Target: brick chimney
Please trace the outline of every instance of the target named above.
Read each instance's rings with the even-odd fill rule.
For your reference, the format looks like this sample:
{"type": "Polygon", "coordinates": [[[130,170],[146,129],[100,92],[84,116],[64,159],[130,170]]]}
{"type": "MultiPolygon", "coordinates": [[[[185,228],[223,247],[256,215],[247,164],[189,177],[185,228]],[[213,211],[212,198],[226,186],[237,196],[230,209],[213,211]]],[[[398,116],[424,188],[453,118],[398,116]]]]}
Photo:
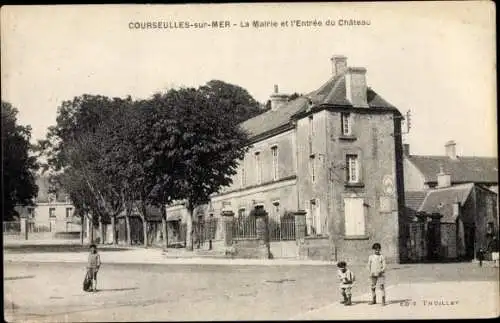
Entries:
{"type": "Polygon", "coordinates": [[[274,93],[270,96],[271,104],[271,110],[274,111],[278,110],[281,107],[287,103],[288,95],[282,94],[279,93],[279,90],[278,85],[274,85],[274,93]]]}
{"type": "Polygon", "coordinates": [[[403,144],[403,155],[406,156],[410,156],[410,145],[408,144],[403,144]]]}
{"type": "Polygon", "coordinates": [[[450,187],[451,185],[451,176],[450,174],[445,172],[442,165],[440,167],[440,171],[437,175],[437,188],[441,188],[450,187]]]}
{"type": "Polygon", "coordinates": [[[332,66],[332,74],[333,76],[342,74],[346,72],[347,68],[347,57],[340,55],[335,55],[331,58],[332,66]]]}
{"type": "Polygon", "coordinates": [[[359,67],[349,67],[346,71],[345,81],[346,83],[346,97],[351,103],[354,107],[361,107],[366,108],[368,107],[367,98],[366,70],[365,68],[359,67]]]}
{"type": "Polygon", "coordinates": [[[450,158],[451,159],[457,159],[456,150],[456,145],[455,141],[451,140],[447,142],[446,142],[445,146],[446,156],[450,158]]]}

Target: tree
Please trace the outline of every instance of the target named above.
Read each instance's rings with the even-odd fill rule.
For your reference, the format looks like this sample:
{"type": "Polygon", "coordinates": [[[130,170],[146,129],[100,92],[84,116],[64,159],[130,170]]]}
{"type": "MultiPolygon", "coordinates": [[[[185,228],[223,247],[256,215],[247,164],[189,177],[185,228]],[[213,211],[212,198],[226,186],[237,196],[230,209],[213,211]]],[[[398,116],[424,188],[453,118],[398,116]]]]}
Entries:
{"type": "MultiPolygon", "coordinates": [[[[164,116],[153,126],[168,129],[165,134],[169,138],[164,143],[168,151],[165,162],[171,171],[168,175],[170,183],[174,183],[177,195],[185,201],[189,216],[187,223],[187,250],[193,250],[192,236],[193,232],[193,212],[196,207],[207,202],[212,194],[217,192],[223,187],[231,184],[233,175],[235,175],[239,160],[242,160],[247,149],[247,135],[234,121],[238,112],[226,96],[219,97],[218,92],[209,87],[200,87],[199,89],[189,88],[184,88],[177,90],[171,90],[164,94],[155,96],[156,105],[163,105],[164,116]]],[[[153,127],[152,131],[161,132],[153,127]]]]}
{"type": "Polygon", "coordinates": [[[110,172],[106,173],[102,171],[105,152],[109,139],[116,131],[116,121],[122,110],[131,103],[131,98],[121,99],[117,98],[111,99],[104,96],[83,95],[72,100],[64,101],[58,110],[57,123],[50,128],[46,139],[39,142],[39,149],[45,156],[47,160],[45,170],[50,169],[54,172],[68,174],[61,183],[62,187],[71,195],[73,203],[91,211],[93,224],[97,215],[101,242],[103,237],[103,231],[102,222],[109,217],[112,224],[113,242],[116,242],[115,231],[115,218],[124,208],[124,193],[121,189],[120,177],[110,172]],[[82,190],[82,184],[85,188],[83,195],[75,190],[82,190]]]}
{"type": "Polygon", "coordinates": [[[217,97],[220,103],[228,104],[231,107],[234,118],[232,121],[239,123],[249,119],[263,112],[259,103],[249,94],[247,90],[239,86],[228,83],[218,80],[211,80],[201,87],[200,90],[211,95],[213,97],[217,97]]]}
{"type": "Polygon", "coordinates": [[[15,208],[16,205],[33,205],[33,198],[38,194],[38,188],[35,182],[34,172],[37,171],[39,166],[35,156],[31,155],[32,149],[30,142],[31,134],[31,130],[30,126],[24,126],[17,124],[17,118],[18,110],[9,103],[2,101],[1,106],[2,110],[1,114],[2,118],[2,137],[1,141],[2,149],[2,189],[3,193],[2,208],[3,221],[11,221],[16,213],[15,208]]]}

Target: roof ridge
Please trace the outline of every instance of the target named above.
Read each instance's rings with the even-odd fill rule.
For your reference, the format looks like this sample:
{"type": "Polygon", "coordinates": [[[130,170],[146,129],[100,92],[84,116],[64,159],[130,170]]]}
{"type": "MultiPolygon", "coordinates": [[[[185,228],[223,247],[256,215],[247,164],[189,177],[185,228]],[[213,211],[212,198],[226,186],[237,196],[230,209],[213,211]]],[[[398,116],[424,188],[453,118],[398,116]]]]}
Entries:
{"type": "Polygon", "coordinates": [[[427,191],[425,196],[420,205],[417,211],[418,212],[422,212],[422,207],[424,206],[427,199],[430,193],[430,191],[427,191]]]}

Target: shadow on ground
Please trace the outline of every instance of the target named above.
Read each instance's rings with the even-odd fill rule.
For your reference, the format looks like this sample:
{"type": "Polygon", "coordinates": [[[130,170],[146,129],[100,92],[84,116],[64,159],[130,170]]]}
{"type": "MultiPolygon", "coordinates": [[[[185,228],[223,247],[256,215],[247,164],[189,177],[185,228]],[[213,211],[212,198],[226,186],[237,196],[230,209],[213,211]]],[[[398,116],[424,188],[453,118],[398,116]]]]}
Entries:
{"type": "MultiPolygon", "coordinates": [[[[58,252],[88,252],[89,250],[87,245],[73,244],[55,244],[45,245],[27,244],[22,245],[16,245],[4,246],[3,250],[6,253],[16,254],[17,253],[36,253],[51,252],[49,253],[58,252]]],[[[103,251],[119,251],[130,250],[127,248],[111,246],[106,246],[98,248],[103,251]]]]}
{"type": "MultiPolygon", "coordinates": [[[[411,299],[397,299],[395,300],[389,300],[386,302],[386,306],[388,305],[397,304],[406,303],[411,301],[411,299]]],[[[365,300],[361,301],[352,301],[352,305],[367,304],[369,304],[369,300],[365,300]]],[[[381,305],[379,301],[378,303],[373,305],[379,305],[379,306],[381,305]]]]}
{"type": "Polygon", "coordinates": [[[128,288],[119,288],[103,289],[98,289],[97,292],[110,292],[125,291],[136,290],[139,288],[135,287],[132,287],[128,288]]]}

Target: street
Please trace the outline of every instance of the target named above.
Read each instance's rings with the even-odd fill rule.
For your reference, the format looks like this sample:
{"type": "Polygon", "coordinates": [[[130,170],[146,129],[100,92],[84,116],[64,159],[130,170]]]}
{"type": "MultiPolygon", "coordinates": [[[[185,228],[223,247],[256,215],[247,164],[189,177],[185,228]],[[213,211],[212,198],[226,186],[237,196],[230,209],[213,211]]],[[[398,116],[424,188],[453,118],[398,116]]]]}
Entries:
{"type": "MultiPolygon", "coordinates": [[[[82,282],[85,271],[83,263],[26,263],[4,262],[4,294],[5,320],[10,321],[34,321],[38,322],[75,321],[224,320],[270,320],[304,318],[336,319],[335,312],[345,318],[346,308],[336,309],[339,297],[334,266],[274,266],[198,265],[104,264],[99,274],[98,293],[87,293],[82,291],[82,282]]],[[[421,302],[417,295],[419,288],[428,291],[434,283],[447,284],[447,293],[434,295],[435,299],[452,296],[460,302],[465,294],[478,293],[488,303],[498,301],[498,268],[486,267],[479,268],[475,263],[392,265],[387,275],[388,295],[388,305],[383,310],[410,308],[415,300],[421,302]],[[397,286],[404,286],[405,295],[396,292],[397,286]],[[456,294],[453,289],[461,285],[463,293],[456,294]]],[[[364,295],[369,292],[368,279],[365,268],[352,267],[357,276],[357,283],[353,289],[354,306],[348,309],[350,314],[365,312],[364,295]]],[[[369,307],[372,312],[382,310],[379,306],[369,307]]],[[[418,307],[413,306],[413,311],[418,311],[418,307]]]]}

